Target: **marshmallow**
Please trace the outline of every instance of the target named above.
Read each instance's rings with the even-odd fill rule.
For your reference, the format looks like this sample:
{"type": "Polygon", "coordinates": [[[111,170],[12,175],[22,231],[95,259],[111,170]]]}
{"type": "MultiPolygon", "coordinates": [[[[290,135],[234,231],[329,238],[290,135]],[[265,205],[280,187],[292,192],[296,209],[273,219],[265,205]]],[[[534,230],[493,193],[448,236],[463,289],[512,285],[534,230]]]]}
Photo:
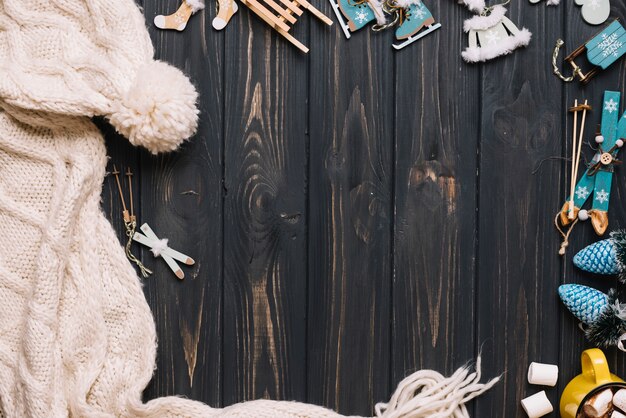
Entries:
{"type": "Polygon", "coordinates": [[[553,387],[556,385],[558,378],[558,366],[555,365],[532,362],[529,367],[528,372],[528,383],[535,385],[540,385],[553,387]]]}
{"type": "Polygon", "coordinates": [[[589,399],[585,404],[583,408],[584,413],[591,418],[597,418],[602,417],[609,412],[609,410],[612,404],[613,394],[610,388],[596,394],[589,399]]]}
{"type": "Polygon", "coordinates": [[[626,389],[619,389],[615,394],[613,398],[613,405],[623,411],[626,411],[626,389]]]}
{"type": "Polygon", "coordinates": [[[610,417],[611,418],[626,418],[626,415],[618,411],[613,411],[610,417]]]}
{"type": "Polygon", "coordinates": [[[553,407],[546,395],[545,391],[541,391],[531,396],[526,398],[521,401],[522,407],[528,416],[530,418],[538,418],[546,415],[553,412],[553,407]]]}

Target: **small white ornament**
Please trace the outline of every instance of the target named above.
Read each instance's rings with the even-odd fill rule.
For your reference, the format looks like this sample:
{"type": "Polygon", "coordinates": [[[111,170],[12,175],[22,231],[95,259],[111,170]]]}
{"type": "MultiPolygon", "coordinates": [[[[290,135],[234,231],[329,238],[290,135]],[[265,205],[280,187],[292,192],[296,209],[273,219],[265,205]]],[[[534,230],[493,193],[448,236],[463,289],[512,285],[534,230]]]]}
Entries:
{"type": "Polygon", "coordinates": [[[507,9],[500,5],[487,8],[483,0],[459,0],[477,15],[464,21],[464,30],[468,35],[469,46],[462,53],[463,59],[467,62],[472,63],[488,61],[494,58],[512,53],[515,49],[529,45],[532,34],[525,28],[519,29],[506,15],[507,9]]]}
{"type": "Polygon", "coordinates": [[[621,148],[622,147],[624,143],[622,139],[617,139],[615,145],[619,148],[621,148]]]}
{"type": "Polygon", "coordinates": [[[581,13],[584,20],[588,23],[592,25],[598,25],[604,23],[609,17],[611,8],[609,0],[575,0],[575,3],[580,6],[582,6],[581,13]]]}
{"type": "Polygon", "coordinates": [[[585,222],[583,221],[587,221],[589,218],[589,216],[588,211],[583,209],[579,211],[578,216],[579,220],[585,222]]]}
{"type": "Polygon", "coordinates": [[[595,137],[595,142],[599,144],[603,143],[604,141],[604,137],[601,135],[599,135],[595,137]]]}

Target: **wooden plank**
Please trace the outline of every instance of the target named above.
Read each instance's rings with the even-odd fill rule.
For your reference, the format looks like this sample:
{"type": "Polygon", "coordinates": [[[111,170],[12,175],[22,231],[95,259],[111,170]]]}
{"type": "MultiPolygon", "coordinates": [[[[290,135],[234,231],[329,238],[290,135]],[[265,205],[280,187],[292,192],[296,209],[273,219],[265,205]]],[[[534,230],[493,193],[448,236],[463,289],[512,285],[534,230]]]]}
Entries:
{"type": "MultiPolygon", "coordinates": [[[[587,116],[587,127],[584,141],[589,141],[593,144],[596,128],[601,121],[604,90],[622,91],[622,102],[620,106],[620,113],[625,109],[624,91],[625,85],[623,77],[624,65],[623,60],[596,75],[582,91],[577,84],[566,85],[564,106],[571,106],[575,99],[583,100],[588,99],[593,111],[587,116]]],[[[562,342],[559,361],[560,369],[560,378],[557,385],[560,394],[569,380],[581,372],[580,357],[583,350],[592,347],[584,338],[577,321],[559,301],[559,308],[561,328],[560,338],[562,342]]],[[[579,283],[605,291],[617,284],[614,279],[604,280],[575,268],[571,259],[579,250],[601,238],[596,236],[589,221],[577,225],[569,241],[568,256],[564,259],[562,283],[579,283]]],[[[580,17],[580,8],[572,4],[566,4],[565,30],[568,35],[568,51],[583,43],[600,31],[599,27],[587,25],[580,17]]],[[[623,179],[626,172],[622,168],[618,168],[614,179],[609,212],[609,226],[607,234],[614,229],[624,225],[626,221],[626,212],[622,204],[626,191],[623,179]]],[[[626,376],[626,364],[621,353],[615,349],[606,351],[611,371],[621,376],[626,376]]],[[[564,155],[571,155],[572,119],[570,115],[566,124],[565,147],[564,155]]],[[[620,16],[622,23],[626,15],[626,4],[612,5],[611,19],[620,16]]],[[[583,143],[583,153],[587,162],[593,157],[593,151],[583,143]]],[[[563,197],[568,192],[564,190],[563,197]]]]}
{"type": "MultiPolygon", "coordinates": [[[[347,41],[337,24],[330,29],[314,23],[311,27],[310,95],[310,184],[309,255],[308,400],[348,414],[369,415],[376,402],[385,400],[389,395],[389,337],[391,274],[392,171],[394,90],[393,85],[394,57],[389,37],[364,29],[347,41]]],[[[332,12],[329,2],[320,2],[321,11],[329,16],[332,12]]]]}
{"type": "MultiPolygon", "coordinates": [[[[557,254],[560,241],[553,225],[554,214],[560,209],[563,199],[563,172],[560,164],[546,159],[561,155],[563,136],[562,123],[566,110],[562,104],[562,82],[551,74],[551,53],[555,41],[562,33],[562,13],[549,8],[531,7],[522,2],[512,2],[508,13],[512,21],[536,32],[529,47],[483,65],[479,175],[477,296],[476,303],[476,351],[482,349],[487,374],[504,373],[500,384],[476,401],[474,417],[524,416],[519,401],[538,390],[527,383],[527,368],[530,362],[557,363],[562,345],[557,337],[559,331],[558,315],[561,311],[557,295],[562,260],[557,254]]],[[[553,405],[558,405],[558,392],[546,391],[553,405]]]]}
{"type": "MultiPolygon", "coordinates": [[[[306,62],[299,51],[278,37],[273,30],[250,13],[241,13],[238,17],[238,24],[226,32],[225,85],[229,87],[225,100],[225,148],[224,289],[224,384],[224,403],[229,404],[245,400],[263,398],[305,400],[306,328],[306,213],[307,146],[306,125],[308,84],[306,62]]],[[[308,23],[304,21],[297,25],[306,32],[308,23]]]]}
{"type": "MultiPolygon", "coordinates": [[[[164,261],[146,253],[144,263],[156,273],[145,281],[146,296],[155,316],[159,341],[157,361],[157,373],[146,394],[147,398],[168,395],[182,395],[217,406],[221,403],[222,359],[221,352],[222,266],[222,163],[221,159],[223,139],[222,119],[223,89],[223,36],[209,30],[213,12],[208,9],[191,17],[184,32],[159,31],[150,22],[149,29],[156,46],[156,57],[179,67],[189,75],[199,91],[201,119],[197,135],[184,145],[179,152],[158,157],[141,152],[141,211],[139,221],[148,223],[159,236],[168,238],[171,246],[195,258],[196,264],[192,267],[182,266],[187,278],[178,281],[164,261]]],[[[176,11],[177,3],[173,1],[159,1],[146,4],[144,11],[147,21],[151,22],[154,15],[176,11]]]]}
{"type": "MultiPolygon", "coordinates": [[[[476,171],[480,116],[479,67],[464,64],[460,55],[459,37],[451,28],[462,27],[467,11],[452,2],[429,2],[428,6],[437,22],[445,22],[446,29],[435,32],[409,47],[411,53],[397,54],[396,107],[395,193],[392,364],[394,385],[412,371],[427,368],[450,374],[474,357],[474,317],[476,221],[476,171]],[[433,54],[433,51],[450,51],[446,54],[433,54]]],[[[486,376],[494,375],[488,370],[486,376]]]]}

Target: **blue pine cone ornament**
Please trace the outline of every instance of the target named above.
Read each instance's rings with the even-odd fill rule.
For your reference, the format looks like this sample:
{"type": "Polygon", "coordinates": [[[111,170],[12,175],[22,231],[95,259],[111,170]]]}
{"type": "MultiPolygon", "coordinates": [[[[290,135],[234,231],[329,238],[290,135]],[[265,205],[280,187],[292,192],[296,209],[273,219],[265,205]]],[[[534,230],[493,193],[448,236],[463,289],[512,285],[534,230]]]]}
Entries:
{"type": "Polygon", "coordinates": [[[622,283],[626,282],[626,231],[621,230],[610,233],[610,238],[597,242],[586,247],[577,253],[574,257],[573,262],[575,266],[585,271],[598,274],[611,275],[618,275],[619,279],[622,283]]]}
{"type": "Polygon", "coordinates": [[[597,346],[607,348],[616,345],[621,351],[626,351],[621,340],[626,339],[626,304],[621,304],[617,298],[615,290],[611,289],[608,294],[586,286],[575,284],[566,284],[559,287],[558,292],[561,299],[570,312],[581,321],[585,335],[589,341],[597,346]]]}

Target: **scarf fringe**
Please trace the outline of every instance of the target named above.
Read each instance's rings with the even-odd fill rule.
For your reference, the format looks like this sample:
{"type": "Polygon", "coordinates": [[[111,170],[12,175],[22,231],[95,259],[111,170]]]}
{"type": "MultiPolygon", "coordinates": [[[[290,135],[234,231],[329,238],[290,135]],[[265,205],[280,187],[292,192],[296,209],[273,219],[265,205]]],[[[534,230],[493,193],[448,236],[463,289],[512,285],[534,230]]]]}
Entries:
{"type": "Polygon", "coordinates": [[[474,372],[469,365],[459,368],[453,375],[447,378],[434,370],[420,370],[405,378],[398,386],[388,403],[380,403],[375,406],[376,417],[381,418],[469,418],[469,414],[465,405],[469,401],[489,390],[500,380],[500,376],[496,377],[485,383],[480,383],[481,377],[481,355],[477,357],[474,372]]]}

